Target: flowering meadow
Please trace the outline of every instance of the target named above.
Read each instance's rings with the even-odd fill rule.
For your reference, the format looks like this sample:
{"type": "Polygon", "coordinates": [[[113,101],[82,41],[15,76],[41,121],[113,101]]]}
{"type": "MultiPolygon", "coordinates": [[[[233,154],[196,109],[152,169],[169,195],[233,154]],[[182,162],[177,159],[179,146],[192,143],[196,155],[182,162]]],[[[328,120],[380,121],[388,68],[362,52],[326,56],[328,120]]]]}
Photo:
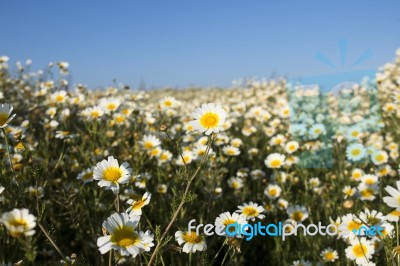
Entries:
{"type": "Polygon", "coordinates": [[[118,84],[103,90],[93,90],[81,84],[70,84],[70,65],[66,62],[51,63],[47,69],[36,72],[31,71],[31,62],[12,64],[5,55],[0,58],[0,265],[400,265],[399,225],[400,209],[399,145],[400,135],[400,49],[393,61],[381,67],[372,80],[365,80],[338,95],[321,93],[317,90],[294,89],[287,80],[247,80],[229,89],[137,90],[118,84]],[[282,224],[286,225],[333,224],[338,234],[306,236],[300,231],[284,240],[278,236],[255,236],[248,242],[244,236],[208,235],[188,230],[188,223],[195,218],[194,225],[211,224],[223,229],[232,224],[282,224]],[[381,234],[354,233],[358,228],[382,227],[381,234]],[[350,234],[340,234],[345,228],[350,234]]]}

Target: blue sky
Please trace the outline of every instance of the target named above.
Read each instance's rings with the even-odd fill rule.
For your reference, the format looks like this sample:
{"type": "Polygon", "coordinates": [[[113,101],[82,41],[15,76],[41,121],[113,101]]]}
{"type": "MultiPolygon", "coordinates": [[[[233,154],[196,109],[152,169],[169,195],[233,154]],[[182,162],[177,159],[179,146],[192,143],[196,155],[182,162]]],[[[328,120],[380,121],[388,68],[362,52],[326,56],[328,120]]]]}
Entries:
{"type": "Polygon", "coordinates": [[[33,59],[34,69],[44,68],[48,62],[61,60],[70,62],[73,82],[86,84],[92,87],[111,85],[113,79],[137,87],[142,80],[148,88],[164,86],[184,87],[192,85],[203,86],[229,86],[233,79],[248,77],[297,76],[314,75],[367,68],[371,69],[393,60],[396,49],[400,47],[400,1],[282,1],[278,2],[233,0],[227,1],[180,1],[8,1],[2,3],[2,37],[0,41],[0,55],[8,55],[12,61],[33,59]],[[331,60],[338,67],[335,69],[315,58],[318,52],[331,60]],[[357,66],[349,68],[364,51],[369,51],[370,57],[357,66]],[[339,44],[339,40],[344,40],[348,43],[343,66],[339,44]]]}

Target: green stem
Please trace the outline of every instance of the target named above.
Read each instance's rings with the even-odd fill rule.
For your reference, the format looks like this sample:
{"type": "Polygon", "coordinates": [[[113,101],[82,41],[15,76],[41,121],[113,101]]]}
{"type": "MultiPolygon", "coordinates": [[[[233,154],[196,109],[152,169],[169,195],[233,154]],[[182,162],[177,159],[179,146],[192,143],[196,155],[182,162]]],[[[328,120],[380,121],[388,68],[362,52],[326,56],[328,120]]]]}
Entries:
{"type": "MultiPolygon", "coordinates": [[[[396,225],[396,232],[397,236],[396,237],[397,244],[396,251],[399,247],[399,223],[397,220],[396,225]]],[[[398,253],[397,256],[397,264],[400,265],[400,256],[398,253]]]]}
{"type": "Polygon", "coordinates": [[[203,158],[201,162],[192,176],[188,179],[187,184],[179,205],[174,214],[171,220],[158,241],[156,246],[153,252],[147,265],[147,266],[151,266],[154,261],[157,254],[164,239],[169,231],[176,220],[185,202],[190,189],[192,183],[195,177],[197,176],[206,160],[211,147],[211,145],[213,141],[212,136],[209,136],[208,141],[207,148],[203,158]]]}
{"type": "Polygon", "coordinates": [[[13,178],[17,186],[18,188],[19,186],[19,184],[17,180],[13,164],[11,157],[11,153],[10,150],[8,137],[6,132],[4,128],[2,128],[2,131],[4,135],[6,143],[7,152],[9,161],[13,175],[13,178]]]}

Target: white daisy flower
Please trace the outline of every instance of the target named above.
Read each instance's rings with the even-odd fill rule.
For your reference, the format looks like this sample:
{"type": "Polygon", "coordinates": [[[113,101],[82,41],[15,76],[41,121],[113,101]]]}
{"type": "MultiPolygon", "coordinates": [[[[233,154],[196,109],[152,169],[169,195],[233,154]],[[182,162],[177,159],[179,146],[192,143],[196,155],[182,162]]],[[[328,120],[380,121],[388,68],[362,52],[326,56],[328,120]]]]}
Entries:
{"type": "Polygon", "coordinates": [[[395,210],[392,211],[386,215],[386,217],[387,221],[394,222],[398,222],[399,220],[400,215],[400,211],[399,211],[395,209],[395,210]]]}
{"type": "Polygon", "coordinates": [[[55,103],[60,104],[64,103],[68,98],[67,92],[64,90],[60,90],[50,95],[50,97],[51,101],[55,103]]]}
{"type": "Polygon", "coordinates": [[[161,141],[156,136],[152,135],[145,135],[143,138],[143,140],[139,142],[142,147],[146,150],[151,150],[161,145],[161,141]]]}
{"type": "Polygon", "coordinates": [[[104,111],[101,107],[97,106],[93,106],[95,107],[89,107],[82,110],[81,115],[86,118],[86,119],[90,121],[94,120],[98,120],[99,119],[104,115],[104,111]]]}
{"type": "Polygon", "coordinates": [[[223,147],[223,149],[222,150],[225,155],[230,156],[238,156],[240,154],[240,150],[238,148],[231,145],[230,145],[223,147]]]}
{"type": "Polygon", "coordinates": [[[260,213],[266,212],[265,211],[265,209],[261,206],[256,203],[254,203],[250,201],[249,203],[242,203],[244,204],[237,207],[240,209],[235,212],[241,213],[247,220],[255,221],[255,218],[262,219],[266,216],[260,213]]]}
{"type": "Polygon", "coordinates": [[[361,235],[365,234],[365,230],[358,230],[363,226],[366,228],[368,228],[359,218],[352,214],[347,214],[343,216],[342,216],[340,220],[341,222],[339,226],[338,224],[338,228],[343,229],[347,229],[342,231],[338,230],[339,236],[345,240],[354,238],[356,235],[354,231],[354,230],[358,232],[356,233],[361,235]]]}
{"type": "Polygon", "coordinates": [[[189,151],[184,151],[182,154],[182,156],[178,156],[176,160],[176,164],[179,165],[187,165],[191,163],[195,158],[193,152],[189,151]]]}
{"type": "Polygon", "coordinates": [[[0,64],[7,63],[9,61],[9,57],[7,56],[0,56],[0,64]]]}
{"type": "Polygon", "coordinates": [[[129,213],[129,216],[135,215],[140,216],[142,213],[142,207],[143,207],[149,204],[151,198],[151,194],[148,192],[146,192],[142,197],[141,199],[137,200],[130,199],[126,202],[131,205],[131,206],[125,211],[129,213]]]}
{"type": "MultiPolygon", "coordinates": [[[[217,232],[221,235],[223,235],[227,236],[226,232],[226,228],[228,225],[237,223],[240,228],[242,228],[246,223],[247,225],[246,218],[241,214],[236,213],[230,214],[230,212],[224,212],[217,217],[214,224],[215,224],[217,232]]],[[[235,227],[230,227],[229,230],[232,234],[235,230],[235,227]]],[[[236,232],[236,236],[240,236],[241,234],[240,232],[236,232]]]]}
{"type": "Polygon", "coordinates": [[[277,153],[273,153],[268,155],[264,162],[265,162],[265,165],[269,168],[281,168],[285,163],[285,156],[281,154],[277,153]]]}
{"type": "Polygon", "coordinates": [[[348,197],[352,197],[356,192],[356,189],[351,187],[352,186],[345,186],[342,191],[343,192],[345,196],[344,197],[346,200],[348,197]]]}
{"type": "Polygon", "coordinates": [[[315,139],[322,135],[325,135],[326,133],[326,129],[324,125],[322,124],[314,124],[309,130],[309,134],[311,139],[315,139]]]}
{"type": "Polygon", "coordinates": [[[7,104],[1,104],[0,109],[0,128],[5,128],[12,119],[14,118],[16,114],[11,115],[12,111],[13,111],[13,107],[11,105],[7,104]]]}
{"type": "Polygon", "coordinates": [[[386,186],[385,189],[387,193],[391,196],[387,196],[383,198],[383,200],[389,207],[396,208],[397,211],[400,211],[400,181],[397,181],[396,183],[397,189],[391,186],[386,186]]]}
{"type": "Polygon", "coordinates": [[[321,257],[324,262],[333,262],[339,258],[338,255],[337,251],[332,249],[333,248],[325,248],[320,254],[321,257]]]}
{"type": "Polygon", "coordinates": [[[194,232],[189,232],[177,231],[175,234],[175,239],[178,243],[180,246],[184,243],[182,250],[183,252],[188,253],[194,253],[197,251],[204,251],[207,249],[207,245],[206,245],[204,236],[198,235],[194,232]]]}
{"type": "Polygon", "coordinates": [[[271,185],[268,185],[264,191],[264,193],[268,198],[273,199],[279,198],[282,190],[281,189],[278,185],[274,185],[270,184],[271,185]]]}
{"type": "Polygon", "coordinates": [[[93,176],[95,180],[99,180],[98,185],[101,187],[105,187],[112,190],[115,195],[119,192],[119,184],[123,184],[128,182],[131,176],[132,170],[129,166],[127,162],[125,162],[120,166],[117,160],[112,156],[108,156],[108,160],[104,160],[101,162],[97,163],[96,167],[95,167],[93,176]]]}
{"type": "Polygon", "coordinates": [[[180,103],[173,97],[168,96],[163,98],[159,101],[159,105],[162,110],[173,108],[178,107],[176,106],[180,103]]]}
{"type": "Polygon", "coordinates": [[[368,208],[365,208],[364,211],[361,211],[358,216],[360,219],[370,225],[376,225],[381,224],[387,220],[383,213],[379,212],[375,210],[370,211],[368,208]]]}
{"type": "Polygon", "coordinates": [[[285,146],[285,151],[289,154],[291,154],[297,151],[299,147],[299,143],[296,141],[289,141],[285,146]]]}
{"type": "Polygon", "coordinates": [[[211,103],[202,104],[202,106],[197,108],[193,111],[191,115],[195,120],[190,121],[189,124],[191,124],[195,130],[197,130],[208,135],[212,133],[218,133],[223,130],[223,125],[225,121],[227,115],[225,110],[219,104],[211,103]]]}
{"type": "Polygon", "coordinates": [[[15,238],[22,236],[22,235],[27,236],[32,236],[36,231],[32,229],[36,226],[36,218],[34,215],[30,214],[28,209],[13,209],[12,211],[4,213],[3,214],[0,220],[0,222],[4,224],[8,231],[11,236],[15,238]]]}
{"type": "Polygon", "coordinates": [[[280,198],[279,200],[278,198],[277,204],[276,204],[278,208],[278,209],[282,210],[286,210],[288,208],[289,202],[287,200],[280,198]]]}
{"type": "Polygon", "coordinates": [[[348,160],[353,161],[353,162],[362,160],[367,154],[367,152],[365,148],[362,144],[358,143],[354,143],[347,146],[346,151],[346,156],[348,160]]]}
{"type": "Polygon", "coordinates": [[[290,206],[286,211],[289,216],[290,219],[296,222],[301,222],[308,218],[309,216],[309,214],[307,208],[303,206],[297,205],[293,206],[290,206]]]}
{"type": "Polygon", "coordinates": [[[379,150],[375,152],[371,155],[371,158],[372,162],[376,165],[381,165],[387,163],[388,159],[388,155],[386,151],[383,151],[379,150]]]}
{"type": "Polygon", "coordinates": [[[378,183],[379,181],[378,182],[378,177],[374,175],[370,174],[366,174],[362,176],[361,181],[363,183],[369,186],[371,186],[378,183]]]}
{"type": "Polygon", "coordinates": [[[168,162],[172,159],[173,155],[172,153],[167,150],[162,150],[158,158],[157,157],[158,163],[158,164],[162,164],[168,162]]]}
{"type": "Polygon", "coordinates": [[[93,175],[94,167],[90,167],[92,168],[89,168],[79,174],[76,179],[78,180],[82,180],[84,184],[85,184],[89,183],[93,181],[93,175]]]}
{"type": "Polygon", "coordinates": [[[239,177],[231,177],[231,178],[227,180],[228,186],[234,189],[235,190],[239,189],[243,187],[243,179],[242,179],[239,177]]]}
{"type": "Polygon", "coordinates": [[[364,173],[362,169],[356,168],[352,170],[351,177],[350,179],[353,181],[360,181],[364,173]]]}
{"type": "Polygon", "coordinates": [[[364,183],[360,183],[357,188],[359,192],[361,201],[362,200],[367,200],[371,201],[375,199],[376,197],[375,195],[378,193],[379,187],[377,184],[371,185],[367,185],[364,183]]]}
{"type": "Polygon", "coordinates": [[[235,138],[231,140],[231,145],[238,148],[243,145],[243,141],[242,140],[238,138],[235,138]]]}
{"type": "Polygon", "coordinates": [[[121,104],[121,100],[120,100],[116,98],[102,98],[99,104],[102,109],[107,113],[115,112],[119,107],[121,104]]]}
{"type": "Polygon", "coordinates": [[[102,227],[103,226],[109,234],[98,238],[97,241],[97,245],[101,253],[104,254],[110,251],[111,249],[116,250],[123,256],[131,256],[135,257],[139,254],[145,251],[149,251],[154,244],[153,243],[154,238],[149,231],[145,232],[139,231],[135,231],[140,219],[140,216],[135,216],[129,217],[127,213],[115,213],[106,219],[103,223],[102,227]]]}
{"type": "Polygon", "coordinates": [[[356,238],[350,239],[350,245],[345,251],[347,258],[351,260],[355,260],[356,263],[359,264],[365,265],[372,257],[375,251],[373,243],[365,238],[366,237],[362,237],[360,238],[356,238]]]}
{"type": "Polygon", "coordinates": [[[360,137],[362,132],[360,127],[356,126],[352,127],[347,130],[347,139],[350,140],[358,140],[360,137]]]}

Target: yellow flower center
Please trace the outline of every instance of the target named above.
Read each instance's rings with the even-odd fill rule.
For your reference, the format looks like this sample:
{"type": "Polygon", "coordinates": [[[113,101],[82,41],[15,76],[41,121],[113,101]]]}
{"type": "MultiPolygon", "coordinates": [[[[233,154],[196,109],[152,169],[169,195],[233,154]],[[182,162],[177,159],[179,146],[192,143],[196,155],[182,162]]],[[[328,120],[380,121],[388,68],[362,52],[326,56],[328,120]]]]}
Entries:
{"type": "Polygon", "coordinates": [[[153,148],[154,147],[152,143],[153,142],[148,141],[144,143],[144,148],[149,149],[153,148]]]}
{"type": "Polygon", "coordinates": [[[246,216],[257,216],[258,214],[257,208],[256,210],[254,207],[245,207],[243,210],[243,214],[246,216]]]}
{"type": "Polygon", "coordinates": [[[91,115],[93,118],[98,118],[100,115],[101,114],[97,111],[93,111],[92,110],[91,115]]]}
{"type": "Polygon", "coordinates": [[[374,179],[367,179],[365,182],[366,184],[371,185],[375,183],[374,179]]]}
{"type": "Polygon", "coordinates": [[[273,160],[272,160],[270,164],[272,168],[273,167],[276,168],[276,167],[280,167],[281,165],[281,160],[277,159],[273,160]]]}
{"type": "Polygon", "coordinates": [[[27,222],[24,220],[19,219],[15,219],[13,220],[12,220],[8,223],[12,226],[17,227],[24,226],[22,227],[27,227],[27,222]]]}
{"type": "Polygon", "coordinates": [[[55,99],[57,102],[61,102],[64,101],[64,96],[62,95],[57,95],[55,99]]]}
{"type": "Polygon", "coordinates": [[[349,222],[347,226],[347,227],[350,231],[357,230],[362,226],[362,224],[358,222],[352,220],[352,221],[349,222]]]}
{"type": "Polygon", "coordinates": [[[115,110],[117,106],[115,105],[117,104],[111,103],[107,105],[106,108],[111,111],[115,110]]]}
{"type": "Polygon", "coordinates": [[[164,161],[165,160],[169,159],[168,158],[168,155],[166,153],[162,153],[164,154],[161,154],[159,159],[164,161]]]}
{"type": "Polygon", "coordinates": [[[197,153],[198,156],[203,156],[205,154],[205,150],[198,150],[197,153]]]}
{"type": "Polygon", "coordinates": [[[357,156],[361,154],[361,150],[359,149],[356,149],[352,150],[351,154],[354,156],[357,156]]]}
{"type": "Polygon", "coordinates": [[[319,134],[321,133],[321,129],[316,129],[315,128],[314,133],[319,134]]]}
{"type": "Polygon", "coordinates": [[[359,133],[358,131],[353,131],[351,134],[352,137],[358,137],[359,133]]]}
{"type": "Polygon", "coordinates": [[[354,172],[353,175],[354,180],[355,179],[359,179],[361,176],[361,172],[354,172]]]}
{"type": "Polygon", "coordinates": [[[7,121],[9,117],[9,115],[5,113],[0,113],[0,126],[3,126],[7,121]]]}
{"type": "Polygon", "coordinates": [[[115,119],[116,122],[119,123],[123,123],[125,120],[126,119],[122,116],[117,116],[115,119]]]}
{"type": "Polygon", "coordinates": [[[194,232],[185,232],[182,236],[183,240],[186,242],[193,244],[201,243],[202,241],[202,237],[198,235],[194,232]]]}
{"type": "Polygon", "coordinates": [[[136,244],[141,241],[140,240],[138,234],[133,231],[133,229],[125,227],[121,227],[114,231],[114,232],[111,237],[111,242],[112,242],[121,247],[125,247],[132,246],[136,244]]]}
{"type": "Polygon", "coordinates": [[[228,151],[227,149],[227,155],[235,155],[235,151],[233,149],[229,149],[228,151]]]}
{"type": "Polygon", "coordinates": [[[367,198],[373,196],[373,191],[370,189],[366,189],[362,191],[361,190],[361,194],[362,196],[367,198]]]}
{"type": "MultiPolygon", "coordinates": [[[[236,221],[232,219],[228,219],[224,221],[223,224],[225,227],[231,224],[237,223],[236,222],[236,221]]],[[[235,231],[235,227],[231,226],[233,227],[231,227],[228,229],[230,232],[234,232],[235,231]]]]}
{"type": "Polygon", "coordinates": [[[379,155],[375,156],[376,161],[380,162],[384,160],[385,158],[385,156],[381,154],[377,154],[379,155]]]}
{"type": "Polygon", "coordinates": [[[84,180],[87,180],[92,178],[93,176],[93,172],[89,172],[85,174],[82,176],[83,181],[84,180]]]}
{"type": "Polygon", "coordinates": [[[219,117],[216,113],[210,112],[206,113],[200,118],[200,123],[202,127],[207,128],[214,128],[218,126],[219,122],[219,117]]]}
{"type": "Polygon", "coordinates": [[[296,221],[296,222],[301,221],[304,215],[301,211],[295,211],[297,212],[293,212],[292,215],[292,219],[296,221]]]}
{"type": "Polygon", "coordinates": [[[11,220],[9,223],[12,228],[14,228],[14,230],[10,230],[9,232],[12,237],[18,237],[22,235],[23,233],[24,232],[20,230],[20,227],[24,227],[22,228],[27,229],[28,227],[28,223],[24,220],[18,219],[14,219],[16,220],[11,220]]]}
{"type": "Polygon", "coordinates": [[[324,258],[325,256],[325,259],[329,261],[334,259],[334,255],[333,252],[326,252],[324,258]]]}
{"type": "Polygon", "coordinates": [[[171,102],[173,101],[168,100],[167,99],[164,103],[165,106],[170,107],[171,107],[173,103],[171,102]]]}
{"type": "Polygon", "coordinates": [[[294,151],[296,149],[296,145],[292,144],[289,146],[289,150],[292,151],[294,151]]]}
{"type": "Polygon", "coordinates": [[[116,167],[111,167],[107,169],[106,169],[104,173],[104,179],[108,181],[114,182],[119,180],[121,178],[122,174],[122,170],[116,167]]]}
{"type": "Polygon", "coordinates": [[[387,175],[388,171],[387,168],[383,168],[379,170],[379,174],[382,175],[387,175]]]}
{"type": "Polygon", "coordinates": [[[272,188],[269,190],[269,194],[272,196],[276,196],[277,194],[277,189],[276,188],[272,188]]]}
{"type": "Polygon", "coordinates": [[[145,202],[144,200],[140,200],[133,202],[132,207],[132,208],[136,210],[140,209],[144,206],[145,202]]]}
{"type": "Polygon", "coordinates": [[[188,155],[184,156],[183,155],[183,159],[184,163],[186,163],[190,162],[190,158],[191,160],[190,156],[186,156],[188,155]]]}
{"type": "Polygon", "coordinates": [[[367,247],[365,245],[361,244],[358,244],[353,247],[353,253],[356,257],[360,258],[358,257],[364,257],[367,251],[367,247]]]}
{"type": "Polygon", "coordinates": [[[152,151],[151,149],[150,155],[153,156],[157,156],[160,152],[160,150],[158,149],[153,149],[152,151]]]}
{"type": "MultiPolygon", "coordinates": [[[[400,211],[395,210],[391,212],[390,215],[396,216],[400,216],[400,211]]],[[[400,197],[396,200],[399,202],[400,202],[400,197]]]]}
{"type": "Polygon", "coordinates": [[[352,195],[352,191],[353,193],[352,189],[347,189],[346,191],[345,189],[345,194],[348,196],[352,195]]]}

